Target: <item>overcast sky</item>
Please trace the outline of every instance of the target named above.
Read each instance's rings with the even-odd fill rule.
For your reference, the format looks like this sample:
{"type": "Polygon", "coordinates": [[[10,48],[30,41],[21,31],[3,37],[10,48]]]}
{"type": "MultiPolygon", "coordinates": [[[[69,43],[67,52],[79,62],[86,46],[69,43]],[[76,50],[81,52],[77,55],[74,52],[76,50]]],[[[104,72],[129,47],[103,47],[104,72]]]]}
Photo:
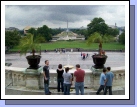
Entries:
{"type": "Polygon", "coordinates": [[[6,5],[5,8],[5,26],[6,28],[11,27],[16,27],[20,29],[22,29],[26,27],[26,26],[39,27],[46,25],[50,28],[57,28],[61,27],[62,28],[66,28],[67,26],[67,19],[68,21],[68,26],[72,28],[78,28],[83,27],[81,26],[87,27],[87,23],[88,25],[92,19],[96,17],[101,17],[105,20],[106,24],[111,25],[115,25],[115,22],[119,27],[124,26],[125,26],[125,6],[123,5],[101,5],[42,5],[18,5],[6,5]]]}

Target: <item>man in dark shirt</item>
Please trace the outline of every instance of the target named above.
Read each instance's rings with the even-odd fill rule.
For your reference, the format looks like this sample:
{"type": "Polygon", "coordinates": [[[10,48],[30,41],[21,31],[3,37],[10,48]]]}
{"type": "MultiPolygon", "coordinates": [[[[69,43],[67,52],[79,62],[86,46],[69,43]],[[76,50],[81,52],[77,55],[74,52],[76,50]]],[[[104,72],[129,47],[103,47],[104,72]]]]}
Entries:
{"type": "Polygon", "coordinates": [[[76,66],[76,71],[74,72],[75,82],[75,87],[76,95],[79,95],[79,91],[80,89],[81,95],[84,95],[84,81],[85,71],[81,69],[80,70],[80,66],[78,63],[76,66]]]}
{"type": "Polygon", "coordinates": [[[45,62],[45,66],[43,67],[44,81],[44,85],[45,93],[46,95],[50,95],[51,93],[49,90],[49,81],[50,77],[49,72],[49,61],[47,59],[45,62]]]}

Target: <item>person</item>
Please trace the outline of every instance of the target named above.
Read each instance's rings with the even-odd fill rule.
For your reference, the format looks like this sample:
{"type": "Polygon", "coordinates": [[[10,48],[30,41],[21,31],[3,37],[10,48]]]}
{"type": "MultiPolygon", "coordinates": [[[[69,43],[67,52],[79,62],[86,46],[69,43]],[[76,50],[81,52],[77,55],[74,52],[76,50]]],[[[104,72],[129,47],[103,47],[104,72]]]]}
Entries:
{"type": "Polygon", "coordinates": [[[83,54],[82,53],[81,51],[81,58],[83,54]]]}
{"type": "Polygon", "coordinates": [[[85,60],[85,53],[83,53],[83,60],[85,60]]]}
{"type": "Polygon", "coordinates": [[[69,67],[66,67],[65,70],[64,74],[63,72],[64,84],[64,95],[70,95],[70,88],[72,84],[72,76],[69,72],[69,67]]]}
{"type": "Polygon", "coordinates": [[[56,54],[57,53],[57,49],[55,49],[56,54]]]}
{"type": "Polygon", "coordinates": [[[88,53],[87,52],[86,59],[88,57],[88,53]]]}
{"type": "Polygon", "coordinates": [[[81,95],[84,95],[84,81],[85,71],[81,69],[79,64],[77,64],[76,67],[76,72],[75,70],[74,75],[75,87],[76,95],[79,95],[79,91],[80,89],[81,95]]]}
{"type": "Polygon", "coordinates": [[[80,49],[78,47],[78,53],[80,49]]]}
{"type": "Polygon", "coordinates": [[[45,95],[50,95],[51,93],[49,90],[49,82],[50,78],[49,71],[49,61],[47,59],[45,62],[45,66],[43,68],[44,82],[45,95]]]}
{"type": "Polygon", "coordinates": [[[114,76],[114,74],[110,71],[111,69],[111,67],[107,67],[107,71],[108,71],[106,74],[106,79],[105,84],[104,95],[108,94],[107,93],[107,90],[109,90],[109,95],[112,95],[112,84],[114,76]]]}
{"type": "Polygon", "coordinates": [[[99,81],[100,85],[100,86],[96,93],[97,96],[103,89],[104,92],[104,88],[106,79],[106,74],[105,76],[107,69],[105,68],[103,68],[103,71],[100,76],[100,83],[99,81]]]}
{"type": "Polygon", "coordinates": [[[61,89],[63,93],[64,91],[63,82],[64,80],[62,74],[63,76],[64,70],[62,68],[62,64],[60,64],[58,65],[57,74],[57,83],[58,81],[57,87],[57,91],[60,92],[60,86],[61,84],[61,89]]]}

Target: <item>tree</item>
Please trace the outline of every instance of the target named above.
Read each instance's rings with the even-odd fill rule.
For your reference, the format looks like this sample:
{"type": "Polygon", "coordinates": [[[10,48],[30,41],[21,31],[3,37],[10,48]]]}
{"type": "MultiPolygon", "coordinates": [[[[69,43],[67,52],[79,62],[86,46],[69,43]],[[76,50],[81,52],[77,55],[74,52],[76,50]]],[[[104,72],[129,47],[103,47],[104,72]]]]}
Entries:
{"type": "Polygon", "coordinates": [[[46,41],[44,37],[40,34],[39,34],[34,38],[37,40],[41,43],[45,43],[46,41]]]}
{"type": "Polygon", "coordinates": [[[50,30],[46,25],[42,25],[44,26],[37,29],[37,34],[38,34],[42,35],[45,39],[46,40],[48,41],[52,39],[52,34],[51,36],[50,30]]]}
{"type": "Polygon", "coordinates": [[[51,29],[50,27],[50,34],[52,34],[52,36],[56,35],[62,32],[64,30],[60,28],[56,29],[51,29]]]}
{"type": "Polygon", "coordinates": [[[89,36],[94,33],[97,32],[101,34],[101,35],[105,35],[107,33],[108,27],[104,20],[105,19],[103,19],[99,17],[100,18],[95,18],[91,21],[92,22],[87,25],[88,32],[88,36],[89,36]]]}
{"type": "Polygon", "coordinates": [[[87,41],[87,45],[91,45],[93,42],[98,41],[99,43],[99,54],[101,52],[102,48],[102,44],[103,40],[102,36],[99,36],[101,35],[97,32],[96,32],[92,34],[91,34],[87,41]]]}
{"type": "Polygon", "coordinates": [[[23,37],[20,41],[19,47],[20,49],[20,54],[23,55],[21,54],[26,54],[27,52],[27,51],[31,50],[32,52],[33,58],[35,56],[35,52],[40,50],[40,43],[39,45],[40,42],[38,38],[34,38],[34,35],[30,34],[32,33],[27,33],[26,36],[23,37]]]}
{"type": "Polygon", "coordinates": [[[35,38],[37,34],[37,30],[36,32],[35,28],[30,28],[28,31],[28,33],[30,33],[35,36],[33,37],[35,38]]]}
{"type": "Polygon", "coordinates": [[[99,54],[101,54],[102,50],[102,43],[110,42],[109,41],[108,37],[109,39],[110,37],[110,36],[106,34],[102,36],[101,37],[100,33],[96,32],[92,34],[88,37],[87,44],[88,45],[90,46],[92,43],[97,42],[99,43],[99,54]]]}
{"type": "Polygon", "coordinates": [[[87,39],[88,35],[87,37],[88,33],[87,29],[71,29],[71,31],[75,33],[80,35],[80,34],[85,36],[85,39],[87,39]]]}
{"type": "Polygon", "coordinates": [[[14,30],[16,31],[5,31],[5,47],[6,45],[8,49],[13,47],[14,46],[18,45],[21,38],[21,37],[18,31],[14,30]]]}
{"type": "Polygon", "coordinates": [[[125,30],[119,37],[119,42],[123,44],[125,44],[125,30]]]}
{"type": "Polygon", "coordinates": [[[107,34],[111,35],[115,37],[119,34],[119,30],[117,28],[113,29],[114,28],[108,28],[107,33],[107,34]]]}

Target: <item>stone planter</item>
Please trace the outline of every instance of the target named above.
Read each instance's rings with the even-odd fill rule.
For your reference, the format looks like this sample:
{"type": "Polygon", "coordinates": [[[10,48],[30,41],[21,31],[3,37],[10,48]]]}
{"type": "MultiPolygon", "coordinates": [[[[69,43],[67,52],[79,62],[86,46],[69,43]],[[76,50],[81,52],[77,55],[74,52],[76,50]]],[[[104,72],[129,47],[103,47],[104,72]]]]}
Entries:
{"type": "Polygon", "coordinates": [[[107,57],[106,55],[93,55],[92,57],[93,59],[94,65],[95,63],[94,68],[98,69],[99,68],[103,68],[106,61],[107,57]]]}
{"type": "Polygon", "coordinates": [[[41,66],[37,65],[41,62],[40,61],[41,56],[40,55],[36,55],[34,56],[30,55],[26,57],[27,60],[29,65],[30,65],[28,69],[37,69],[41,66]]]}

